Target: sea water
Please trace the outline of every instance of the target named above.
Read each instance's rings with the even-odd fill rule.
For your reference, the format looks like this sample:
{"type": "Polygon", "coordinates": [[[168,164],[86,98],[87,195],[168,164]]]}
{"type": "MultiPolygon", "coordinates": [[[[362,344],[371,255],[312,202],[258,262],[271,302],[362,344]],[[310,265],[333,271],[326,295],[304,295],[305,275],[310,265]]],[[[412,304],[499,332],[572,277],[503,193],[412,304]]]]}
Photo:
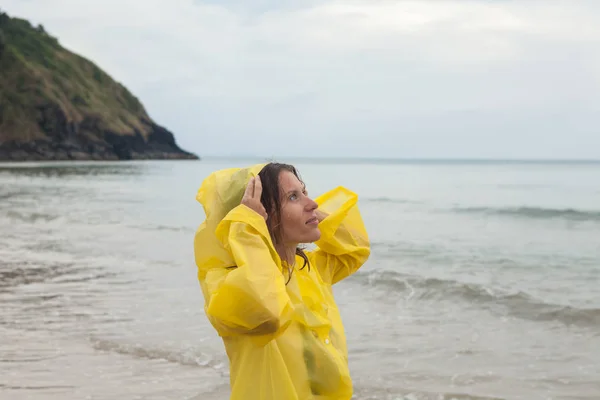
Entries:
{"type": "MultiPolygon", "coordinates": [[[[360,208],[372,242],[372,256],[359,272],[334,287],[345,325],[356,399],[525,399],[600,399],[600,164],[591,162],[312,160],[289,160],[298,167],[312,197],[341,184],[358,193],[360,208]]],[[[228,399],[228,365],[222,343],[206,319],[193,256],[193,236],[205,214],[194,198],[203,179],[214,170],[264,161],[215,159],[196,161],[2,164],[0,172],[0,399],[228,399]]]]}

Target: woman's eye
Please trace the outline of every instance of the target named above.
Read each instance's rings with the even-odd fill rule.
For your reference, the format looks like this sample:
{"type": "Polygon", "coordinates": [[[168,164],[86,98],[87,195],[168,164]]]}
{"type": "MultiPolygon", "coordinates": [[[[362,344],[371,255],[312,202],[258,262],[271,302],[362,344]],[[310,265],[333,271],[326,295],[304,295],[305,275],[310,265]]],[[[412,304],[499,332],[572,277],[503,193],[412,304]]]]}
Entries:
{"type": "Polygon", "coordinates": [[[291,194],[293,195],[290,195],[289,199],[293,201],[297,199],[297,195],[295,194],[291,194]]]}

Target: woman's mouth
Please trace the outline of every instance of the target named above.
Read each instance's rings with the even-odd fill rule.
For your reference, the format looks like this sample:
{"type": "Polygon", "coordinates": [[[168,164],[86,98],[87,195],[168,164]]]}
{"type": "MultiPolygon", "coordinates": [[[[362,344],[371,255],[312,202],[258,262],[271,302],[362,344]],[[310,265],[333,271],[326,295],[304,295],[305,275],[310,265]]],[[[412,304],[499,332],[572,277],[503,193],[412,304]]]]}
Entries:
{"type": "Polygon", "coordinates": [[[312,217],[314,218],[310,218],[306,223],[306,224],[311,225],[318,225],[319,223],[319,221],[317,217],[312,217]]]}

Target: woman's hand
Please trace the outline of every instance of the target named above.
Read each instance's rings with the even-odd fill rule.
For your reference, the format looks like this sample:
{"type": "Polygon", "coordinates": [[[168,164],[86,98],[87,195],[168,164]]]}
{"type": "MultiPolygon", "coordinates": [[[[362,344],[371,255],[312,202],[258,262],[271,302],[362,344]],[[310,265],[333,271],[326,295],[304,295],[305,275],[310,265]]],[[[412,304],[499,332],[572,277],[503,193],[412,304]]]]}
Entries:
{"type": "Polygon", "coordinates": [[[261,201],[262,188],[262,184],[259,176],[250,179],[242,199],[241,204],[243,204],[259,214],[267,221],[268,216],[264,207],[261,201]]]}

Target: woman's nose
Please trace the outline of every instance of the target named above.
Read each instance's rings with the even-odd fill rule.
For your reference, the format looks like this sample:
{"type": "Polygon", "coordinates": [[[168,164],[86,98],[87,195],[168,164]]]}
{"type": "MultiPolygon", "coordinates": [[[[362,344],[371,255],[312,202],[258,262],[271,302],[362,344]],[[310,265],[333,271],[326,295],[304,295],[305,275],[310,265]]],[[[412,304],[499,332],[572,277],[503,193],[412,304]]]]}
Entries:
{"type": "Polygon", "coordinates": [[[307,208],[310,210],[308,211],[312,211],[318,208],[318,204],[313,200],[310,198],[306,198],[308,199],[308,203],[307,208]]]}

